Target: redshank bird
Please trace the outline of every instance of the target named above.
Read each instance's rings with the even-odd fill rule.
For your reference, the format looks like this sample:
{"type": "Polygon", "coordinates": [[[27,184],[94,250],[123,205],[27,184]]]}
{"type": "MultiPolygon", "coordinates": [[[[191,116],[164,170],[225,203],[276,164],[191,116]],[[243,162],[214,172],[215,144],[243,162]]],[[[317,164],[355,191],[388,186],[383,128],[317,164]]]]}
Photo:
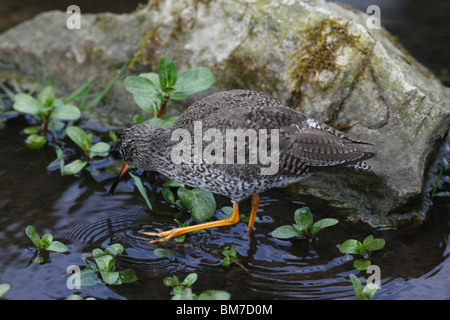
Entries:
{"type": "Polygon", "coordinates": [[[141,169],[159,172],[174,181],[230,198],[233,204],[233,211],[230,217],[220,220],[158,232],[141,232],[146,235],[160,237],[149,242],[163,241],[192,231],[234,224],[239,222],[238,203],[251,196],[251,212],[247,230],[252,231],[260,199],[259,194],[268,189],[276,187],[283,187],[299,180],[311,173],[337,167],[348,166],[368,170],[368,165],[362,161],[374,157],[375,153],[356,150],[355,146],[359,144],[368,144],[283,105],[280,101],[263,93],[249,90],[230,90],[216,93],[192,104],[170,127],[155,127],[145,123],[134,125],[123,131],[118,146],[124,161],[119,173],[110,190],[111,195],[119,181],[131,166],[141,169]]]}

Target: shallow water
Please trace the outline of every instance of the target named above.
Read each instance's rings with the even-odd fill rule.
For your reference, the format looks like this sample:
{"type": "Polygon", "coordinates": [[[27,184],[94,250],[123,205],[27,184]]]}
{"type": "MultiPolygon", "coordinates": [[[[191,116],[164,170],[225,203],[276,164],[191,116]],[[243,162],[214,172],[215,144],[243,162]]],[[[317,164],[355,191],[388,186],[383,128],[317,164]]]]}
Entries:
{"type": "MultiPolygon", "coordinates": [[[[160,192],[162,178],[152,173],[141,175],[154,209],[151,213],[131,182],[126,179],[120,183],[112,197],[107,192],[116,174],[103,169],[93,177],[87,170],[80,176],[61,176],[59,170],[49,171],[45,168],[55,157],[52,149],[35,151],[25,148],[18,128],[20,120],[12,118],[0,132],[0,226],[0,283],[10,283],[11,289],[4,295],[4,299],[60,299],[72,294],[100,299],[171,299],[171,290],[162,284],[165,277],[176,275],[181,279],[193,271],[200,275],[192,290],[198,294],[208,289],[220,289],[230,293],[233,299],[355,299],[349,275],[354,272],[364,284],[369,275],[353,268],[353,257],[339,252],[338,245],[348,239],[353,238],[362,241],[369,233],[386,240],[385,248],[371,256],[372,263],[379,266],[381,271],[381,287],[372,299],[450,299],[449,197],[433,197],[434,203],[429,209],[427,221],[416,231],[394,230],[376,231],[363,222],[347,221],[340,211],[314,199],[298,199],[293,188],[275,189],[262,194],[258,217],[253,234],[249,236],[245,234],[247,224],[242,222],[234,226],[208,229],[206,233],[187,236],[185,243],[147,244],[148,238],[138,232],[175,227],[173,219],[178,210],[164,202],[160,192]],[[125,246],[125,253],[118,256],[118,268],[132,268],[140,279],[132,284],[112,285],[99,284],[79,289],[67,289],[66,282],[69,276],[66,271],[70,265],[87,266],[82,256],[96,248],[105,248],[115,242],[125,246]],[[320,232],[317,239],[309,241],[303,239],[277,240],[269,234],[278,226],[293,223],[293,212],[306,204],[310,207],[315,219],[334,217],[340,220],[339,224],[320,232]],[[27,225],[34,226],[40,235],[51,233],[55,239],[68,245],[70,254],[50,253],[50,264],[29,263],[34,251],[31,242],[24,232],[27,225]],[[227,267],[220,266],[221,250],[232,244],[236,245],[239,260],[246,269],[234,264],[227,267]],[[160,257],[155,254],[156,247],[171,250],[167,257],[160,257]]],[[[242,213],[249,214],[250,201],[244,201],[240,207],[242,213]]],[[[218,208],[229,204],[227,199],[216,197],[218,208]]],[[[443,179],[448,179],[448,164],[443,179]]],[[[189,215],[181,215],[180,220],[185,221],[189,215]]],[[[219,209],[215,218],[223,218],[219,209]]],[[[450,189],[447,182],[441,191],[450,189]]],[[[106,163],[114,161],[111,157],[106,163]]]]}

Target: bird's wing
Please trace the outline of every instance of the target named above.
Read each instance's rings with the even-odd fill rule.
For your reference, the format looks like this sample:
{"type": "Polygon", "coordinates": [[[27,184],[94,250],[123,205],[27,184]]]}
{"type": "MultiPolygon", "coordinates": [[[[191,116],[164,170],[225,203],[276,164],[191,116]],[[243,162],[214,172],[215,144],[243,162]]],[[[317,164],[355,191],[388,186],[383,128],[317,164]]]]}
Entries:
{"type": "MultiPolygon", "coordinates": [[[[279,129],[279,139],[280,162],[287,164],[286,168],[290,173],[299,174],[306,171],[311,172],[323,170],[330,167],[350,165],[365,168],[366,166],[362,161],[373,157],[374,153],[359,151],[355,146],[359,144],[369,144],[352,137],[325,124],[321,123],[285,106],[278,100],[262,93],[248,90],[234,90],[217,93],[193,104],[186,111],[174,124],[175,127],[182,127],[189,130],[193,128],[193,121],[202,121],[203,131],[212,128],[218,129],[224,133],[226,129],[253,129],[257,131],[261,129],[279,129]]],[[[268,147],[272,146],[268,140],[268,147]]]]}

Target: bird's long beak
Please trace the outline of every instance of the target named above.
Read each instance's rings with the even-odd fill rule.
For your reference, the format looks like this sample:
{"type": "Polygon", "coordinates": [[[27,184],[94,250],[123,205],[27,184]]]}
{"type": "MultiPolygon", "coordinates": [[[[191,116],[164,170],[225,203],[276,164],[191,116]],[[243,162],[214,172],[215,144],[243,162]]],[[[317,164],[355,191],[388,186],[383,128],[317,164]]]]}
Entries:
{"type": "Polygon", "coordinates": [[[128,171],[129,167],[126,163],[127,162],[123,162],[123,163],[117,177],[116,178],[114,182],[109,191],[109,194],[112,195],[115,189],[123,175],[128,171]]]}

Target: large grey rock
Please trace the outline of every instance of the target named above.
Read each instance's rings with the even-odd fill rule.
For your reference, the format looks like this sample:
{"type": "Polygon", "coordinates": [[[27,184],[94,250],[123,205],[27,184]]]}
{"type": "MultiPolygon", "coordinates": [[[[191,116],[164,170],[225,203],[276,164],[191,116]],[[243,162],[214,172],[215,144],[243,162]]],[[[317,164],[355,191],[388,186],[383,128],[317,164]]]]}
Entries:
{"type": "MultiPolygon", "coordinates": [[[[200,65],[209,67],[216,76],[216,85],[207,92],[195,95],[195,100],[214,91],[235,88],[255,89],[273,95],[290,106],[318,119],[332,124],[339,128],[347,128],[349,133],[375,145],[371,148],[378,156],[369,162],[373,168],[371,173],[356,174],[351,171],[343,170],[311,176],[298,185],[294,192],[306,195],[317,195],[335,205],[349,209],[349,213],[378,225],[422,219],[423,185],[430,156],[449,127],[450,111],[450,92],[433,75],[410,56],[385,29],[371,30],[366,27],[367,16],[359,11],[333,3],[317,0],[275,1],[257,1],[245,4],[241,1],[213,1],[205,4],[197,1],[165,1],[153,2],[131,14],[120,15],[106,14],[93,15],[82,14],[82,30],[68,30],[66,26],[67,14],[59,12],[44,13],[0,35],[0,60],[3,78],[30,76],[35,79],[51,78],[56,87],[66,92],[74,89],[89,76],[97,75],[99,88],[107,82],[119,67],[132,57],[132,67],[123,75],[154,71],[160,57],[167,55],[172,57],[180,71],[200,65]]],[[[98,112],[105,115],[118,115],[126,119],[139,110],[123,87],[123,83],[119,80],[98,112]]],[[[182,107],[193,101],[188,100],[177,106],[182,107]]]]}

